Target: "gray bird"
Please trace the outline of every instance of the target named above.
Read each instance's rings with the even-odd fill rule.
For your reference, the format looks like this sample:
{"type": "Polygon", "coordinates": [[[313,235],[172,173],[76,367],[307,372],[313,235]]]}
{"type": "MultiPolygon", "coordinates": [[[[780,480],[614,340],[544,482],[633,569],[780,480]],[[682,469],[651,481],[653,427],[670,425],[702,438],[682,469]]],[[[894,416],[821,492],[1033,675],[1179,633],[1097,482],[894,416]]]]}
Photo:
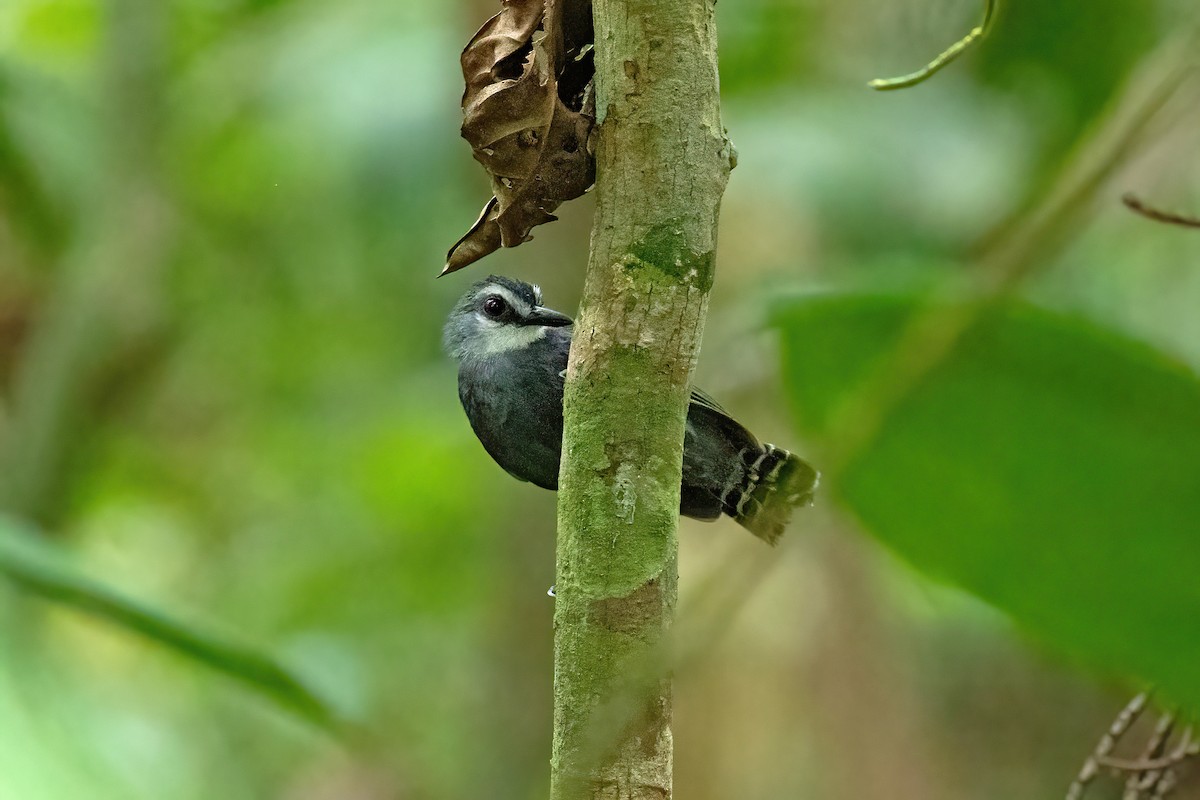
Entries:
{"type": "MultiPolygon", "coordinates": [[[[512,476],[550,490],[557,490],[562,443],[564,378],[571,340],[571,318],[543,306],[539,288],[514,279],[491,276],[473,285],[453,308],[444,330],[444,347],[459,363],[459,398],[475,433],[491,457],[512,476]]],[[[818,477],[814,468],[798,456],[769,444],[762,444],[704,393],[693,390],[686,423],[680,513],[699,520],[716,520],[723,512],[767,543],[776,543],[796,506],[811,504],[818,477]]]]}

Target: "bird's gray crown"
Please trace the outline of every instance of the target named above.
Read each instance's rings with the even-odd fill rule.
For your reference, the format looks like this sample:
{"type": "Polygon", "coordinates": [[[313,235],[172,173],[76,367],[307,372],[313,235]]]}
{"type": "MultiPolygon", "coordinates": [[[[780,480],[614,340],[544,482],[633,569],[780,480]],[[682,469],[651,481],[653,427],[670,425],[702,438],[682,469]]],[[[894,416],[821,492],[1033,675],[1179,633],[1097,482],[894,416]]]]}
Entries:
{"type": "Polygon", "coordinates": [[[472,285],[455,305],[444,328],[443,344],[448,354],[457,359],[480,358],[525,347],[545,336],[547,328],[571,325],[570,318],[541,306],[541,292],[537,286],[507,277],[492,275],[472,285]]]}

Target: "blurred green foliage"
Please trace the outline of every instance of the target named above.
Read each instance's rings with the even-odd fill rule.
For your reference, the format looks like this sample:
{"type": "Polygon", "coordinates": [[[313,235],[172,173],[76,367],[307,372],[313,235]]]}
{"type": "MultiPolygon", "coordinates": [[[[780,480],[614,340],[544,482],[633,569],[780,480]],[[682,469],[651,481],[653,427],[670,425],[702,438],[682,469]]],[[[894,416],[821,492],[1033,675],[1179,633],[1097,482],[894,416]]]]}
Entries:
{"type": "Polygon", "coordinates": [[[838,438],[845,418],[848,409],[876,405],[862,395],[878,388],[874,377],[922,313],[979,316],[932,371],[915,379],[886,414],[871,445],[844,455],[834,481],[840,497],[865,525],[928,573],[963,586],[1003,608],[1055,646],[1078,654],[1102,668],[1142,675],[1190,707],[1200,707],[1200,681],[1191,667],[1198,644],[1184,635],[1200,606],[1200,549],[1196,548],[1192,521],[1200,514],[1191,465],[1200,461],[1200,382],[1189,368],[1150,349],[1077,319],[1022,305],[929,309],[915,297],[837,295],[797,299],[780,307],[777,320],[784,332],[784,367],[797,415],[836,448],[846,440],[838,438]]]}
{"type": "Polygon", "coordinates": [[[0,574],[31,594],[84,612],[177,650],[181,654],[247,683],[317,724],[329,727],[335,723],[335,712],[270,658],[245,645],[229,640],[191,624],[172,619],[156,609],[145,606],[81,575],[35,533],[11,520],[0,517],[0,574]]]}
{"type": "MultiPolygon", "coordinates": [[[[495,254],[466,274],[434,282],[444,254],[485,200],[487,181],[458,137],[459,50],[497,2],[375,0],[6,0],[0,4],[0,496],[4,510],[32,520],[89,575],[121,594],[236,632],[361,725],[352,737],[331,739],[248,689],[72,610],[32,601],[12,581],[0,581],[0,798],[537,798],[548,784],[554,496],[506,477],[476,443],[456,402],[453,369],[439,352],[440,321],[467,282],[490,271],[540,282],[550,304],[569,311],[581,285],[591,207],[579,200],[523,247],[495,254]]],[[[969,276],[973,255],[1009,217],[1038,202],[1079,133],[1095,123],[1131,68],[1196,11],[1174,0],[1005,4],[989,39],[926,85],[884,98],[863,88],[868,78],[911,70],[977,21],[977,2],[729,0],[719,5],[726,122],[740,155],[723,210],[718,273],[699,381],[766,440],[807,451],[783,412],[773,340],[761,334],[766,307],[782,286],[913,287],[969,276]]],[[[1028,647],[1006,619],[959,593],[933,586],[861,537],[831,499],[856,490],[834,485],[769,555],[731,524],[682,526],[682,606],[714,585],[738,587],[741,612],[677,678],[677,792],[688,797],[1000,798],[1058,796],[1129,687],[1105,685],[1028,647]],[[762,557],[770,565],[742,585],[727,567],[762,557]]],[[[1043,263],[1023,292],[1038,302],[1150,341],[1190,365],[1200,364],[1199,237],[1136,219],[1115,201],[1126,188],[1167,207],[1200,208],[1196,102],[1182,102],[1088,203],[1091,223],[1043,263]]],[[[1062,462],[1030,459],[1025,481],[1056,486],[1062,462]]],[[[851,367],[851,330],[822,357],[851,367]]]]}

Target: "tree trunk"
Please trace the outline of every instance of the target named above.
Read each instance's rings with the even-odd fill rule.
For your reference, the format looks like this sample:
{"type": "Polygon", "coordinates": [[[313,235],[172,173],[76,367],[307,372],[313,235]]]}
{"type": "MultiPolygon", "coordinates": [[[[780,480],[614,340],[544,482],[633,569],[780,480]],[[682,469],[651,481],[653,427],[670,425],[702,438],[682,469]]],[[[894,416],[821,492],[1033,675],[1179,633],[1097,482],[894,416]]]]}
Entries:
{"type": "Polygon", "coordinates": [[[718,211],[734,155],[720,121],[714,0],[595,0],[597,123],[597,209],[582,307],[577,320],[566,382],[564,451],[559,492],[552,800],[670,798],[672,794],[671,680],[664,645],[676,601],[678,512],[685,421],[691,381],[713,278],[718,211]]]}

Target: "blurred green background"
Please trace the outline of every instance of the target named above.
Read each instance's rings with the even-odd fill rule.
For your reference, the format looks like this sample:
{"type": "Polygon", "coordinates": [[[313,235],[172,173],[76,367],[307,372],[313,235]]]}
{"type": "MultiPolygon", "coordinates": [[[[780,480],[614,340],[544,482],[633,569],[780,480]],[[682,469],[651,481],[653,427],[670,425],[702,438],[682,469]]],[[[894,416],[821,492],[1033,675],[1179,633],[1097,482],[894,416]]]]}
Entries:
{"type": "MultiPolygon", "coordinates": [[[[2,0],[0,25],[0,509],[31,523],[86,574],[130,596],[274,654],[357,727],[336,739],[247,687],[109,623],[41,599],[0,575],[0,798],[536,799],[548,790],[555,497],[503,474],[476,442],[457,403],[454,366],[439,352],[441,320],[468,283],[493,271],[540,283],[550,306],[571,311],[581,291],[591,213],[587,198],[569,204],[527,244],[436,282],[444,255],[486,201],[488,180],[458,136],[461,47],[499,4],[483,0],[2,0]]],[[[725,0],[718,6],[726,125],[740,153],[722,211],[719,268],[697,381],[765,439],[806,451],[784,402],[778,345],[766,322],[772,299],[791,288],[920,287],[962,277],[1010,219],[1040,202],[1084,134],[1102,123],[1128,75],[1196,11],[1184,0],[1106,0],[1005,4],[991,37],[928,84],[901,93],[871,94],[864,82],[918,67],[977,22],[979,4],[965,0],[725,0]]],[[[730,522],[681,524],[681,605],[701,645],[677,673],[676,790],[681,798],[1057,798],[1135,683],[1093,673],[1030,641],[1007,618],[964,594],[926,580],[861,533],[852,517],[826,501],[800,517],[779,549],[770,552],[730,522]]],[[[1166,207],[1200,210],[1197,103],[1181,105],[1085,199],[1086,213],[1046,255],[1025,295],[1147,340],[1192,365],[1200,364],[1200,234],[1153,225],[1116,202],[1125,189],[1166,207]]]]}

